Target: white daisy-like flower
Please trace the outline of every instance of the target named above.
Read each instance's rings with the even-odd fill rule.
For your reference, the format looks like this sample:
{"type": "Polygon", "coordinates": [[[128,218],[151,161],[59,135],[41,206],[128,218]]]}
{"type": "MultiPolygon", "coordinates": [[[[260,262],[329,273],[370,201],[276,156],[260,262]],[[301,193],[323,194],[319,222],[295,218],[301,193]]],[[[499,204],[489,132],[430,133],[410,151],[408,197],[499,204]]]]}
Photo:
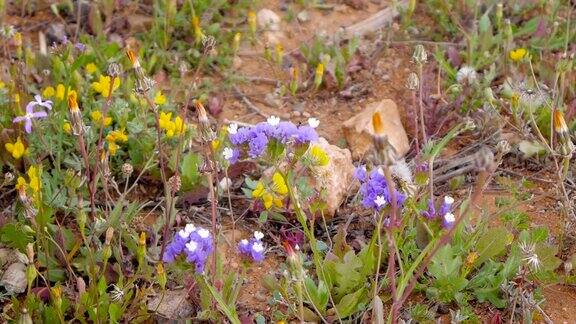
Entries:
{"type": "Polygon", "coordinates": [[[210,232],[206,229],[202,228],[198,230],[198,235],[202,238],[204,239],[209,237],[210,236],[210,232]]]}
{"type": "Polygon", "coordinates": [[[456,79],[459,84],[466,85],[471,85],[475,83],[477,79],[477,73],[473,67],[467,66],[465,65],[460,68],[456,75],[456,79]]]}
{"type": "Polygon", "coordinates": [[[318,119],[312,117],[308,119],[308,123],[310,127],[315,128],[317,128],[319,126],[320,122],[318,119]]]}
{"type": "Polygon", "coordinates": [[[259,231],[255,231],[254,234],[254,238],[257,240],[261,240],[264,236],[264,234],[263,233],[259,231]]]}
{"type": "Polygon", "coordinates": [[[262,243],[257,242],[252,245],[252,249],[256,252],[259,252],[257,253],[264,251],[264,247],[262,243]]]}
{"type": "Polygon", "coordinates": [[[450,196],[445,196],[444,199],[444,203],[446,204],[450,204],[450,205],[454,203],[454,198],[450,196]]]}
{"type": "Polygon", "coordinates": [[[111,298],[113,301],[117,301],[122,300],[124,296],[124,292],[121,288],[114,284],[111,285],[113,289],[110,293],[111,297],[111,298]]]}
{"type": "Polygon", "coordinates": [[[226,160],[230,160],[233,157],[234,153],[233,149],[229,148],[230,147],[225,147],[223,151],[223,156],[226,160]]]}
{"type": "Polygon", "coordinates": [[[538,271],[538,268],[539,270],[541,264],[540,259],[536,253],[535,252],[535,248],[536,250],[535,244],[529,244],[525,242],[521,242],[519,247],[524,255],[523,259],[533,270],[538,271]]]}
{"type": "Polygon", "coordinates": [[[191,252],[197,251],[196,250],[198,247],[198,243],[194,241],[191,241],[185,245],[187,249],[191,252]]]}
{"type": "Polygon", "coordinates": [[[451,223],[455,222],[455,216],[454,214],[449,212],[444,215],[444,219],[446,223],[451,223]]]}
{"type": "Polygon", "coordinates": [[[276,116],[271,116],[267,118],[267,123],[271,125],[272,126],[277,126],[280,122],[280,118],[276,116]]]}
{"type": "Polygon", "coordinates": [[[377,196],[375,200],[374,199],[374,203],[379,207],[383,207],[382,206],[386,205],[387,202],[386,201],[384,197],[385,196],[378,195],[380,196],[377,196]]]}
{"type": "Polygon", "coordinates": [[[229,134],[236,134],[238,130],[238,124],[234,123],[231,123],[228,127],[227,129],[229,134]]]}

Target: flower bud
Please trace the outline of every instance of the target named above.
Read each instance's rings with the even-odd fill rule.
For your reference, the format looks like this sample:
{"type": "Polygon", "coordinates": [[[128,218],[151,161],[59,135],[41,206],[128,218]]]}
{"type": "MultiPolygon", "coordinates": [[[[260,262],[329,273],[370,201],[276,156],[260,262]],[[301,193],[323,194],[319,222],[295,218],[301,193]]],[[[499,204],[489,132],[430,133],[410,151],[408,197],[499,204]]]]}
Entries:
{"type": "Polygon", "coordinates": [[[27,246],[27,251],[28,263],[30,264],[34,263],[34,255],[35,255],[33,247],[33,243],[28,243],[27,246]]]}
{"type": "Polygon", "coordinates": [[[408,77],[407,79],[406,86],[409,90],[417,90],[419,87],[419,79],[417,74],[413,72],[411,72],[408,77]]]}
{"type": "Polygon", "coordinates": [[[110,245],[114,234],[114,229],[113,227],[109,227],[106,231],[105,238],[105,245],[110,245]]]}
{"type": "Polygon", "coordinates": [[[165,288],[167,281],[166,273],[165,273],[163,265],[160,261],[156,266],[156,269],[158,281],[159,284],[162,289],[166,289],[165,288]]]}
{"type": "Polygon", "coordinates": [[[120,76],[121,72],[121,68],[119,64],[117,63],[112,63],[108,65],[108,70],[107,68],[108,75],[110,75],[111,76],[114,81],[115,79],[115,78],[120,76]]]}
{"type": "Polygon", "coordinates": [[[419,44],[417,46],[416,44],[415,50],[413,54],[413,58],[414,62],[420,65],[426,64],[428,55],[423,45],[419,44]]]}
{"type": "Polygon", "coordinates": [[[169,187],[173,193],[175,193],[179,191],[181,187],[181,180],[179,176],[177,175],[173,175],[173,176],[169,178],[168,183],[169,187]]]}
{"type": "Polygon", "coordinates": [[[125,178],[129,178],[133,172],[133,166],[129,163],[124,163],[121,168],[121,171],[123,175],[125,178]]]}

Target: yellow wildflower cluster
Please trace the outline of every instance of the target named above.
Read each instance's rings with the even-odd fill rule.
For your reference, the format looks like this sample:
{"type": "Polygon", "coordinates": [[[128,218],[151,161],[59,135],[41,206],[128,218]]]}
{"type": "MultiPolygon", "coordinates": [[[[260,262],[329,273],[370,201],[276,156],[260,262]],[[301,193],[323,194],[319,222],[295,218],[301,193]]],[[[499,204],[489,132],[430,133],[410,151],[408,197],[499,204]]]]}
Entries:
{"type": "Polygon", "coordinates": [[[64,122],[62,126],[63,131],[67,133],[67,134],[71,134],[72,130],[72,125],[68,122],[64,122]]]}
{"type": "MultiPolygon", "coordinates": [[[[42,92],[42,96],[45,98],[50,98],[54,97],[59,100],[63,100],[66,92],[66,87],[62,84],[58,84],[55,89],[54,87],[50,86],[45,88],[42,92]]],[[[72,97],[72,96],[76,98],[77,94],[76,91],[71,89],[71,87],[68,87],[68,97],[72,97]]]]}
{"type": "Polygon", "coordinates": [[[107,98],[111,95],[111,91],[112,92],[119,88],[120,84],[120,78],[115,77],[112,85],[111,86],[112,78],[109,76],[100,75],[99,80],[100,81],[94,82],[92,84],[92,89],[97,92],[101,94],[103,97],[107,98]]]}
{"type": "Polygon", "coordinates": [[[186,131],[186,126],[182,118],[178,115],[173,121],[171,112],[166,113],[161,111],[159,118],[159,124],[160,128],[166,132],[166,137],[170,138],[174,136],[178,136],[186,131]]]}
{"type": "Polygon", "coordinates": [[[509,52],[509,56],[512,61],[517,62],[521,61],[526,55],[527,54],[527,50],[524,48],[517,48],[519,49],[512,50],[509,52]]]}
{"type": "Polygon", "coordinates": [[[86,72],[89,74],[93,74],[98,71],[98,67],[93,63],[88,63],[85,67],[86,72]]]}
{"type": "Polygon", "coordinates": [[[154,99],[154,103],[157,105],[164,105],[166,102],[167,101],[165,95],[160,91],[158,91],[155,96],[154,99]]]}
{"type": "Polygon", "coordinates": [[[309,150],[309,154],[313,161],[315,165],[320,166],[326,166],[330,163],[330,159],[328,155],[321,147],[317,145],[313,145],[309,150]]]}
{"type": "Polygon", "coordinates": [[[108,143],[108,148],[110,155],[115,155],[119,146],[118,143],[124,143],[128,141],[128,137],[124,130],[114,130],[109,133],[106,137],[106,139],[108,143]]]}
{"type": "Polygon", "coordinates": [[[280,172],[275,172],[272,177],[272,182],[270,188],[266,189],[262,181],[258,181],[255,189],[253,190],[252,195],[253,198],[262,200],[266,209],[269,209],[273,206],[280,208],[283,206],[283,201],[288,193],[288,188],[283,176],[280,172]]]}
{"type": "Polygon", "coordinates": [[[18,176],[17,183],[15,187],[20,193],[25,192],[27,188],[31,189],[34,196],[36,196],[40,192],[41,186],[40,175],[40,171],[38,167],[31,165],[28,170],[27,173],[29,179],[28,183],[23,176],[18,176]]]}
{"type": "Polygon", "coordinates": [[[102,112],[98,110],[95,110],[90,113],[91,120],[95,123],[101,125],[105,127],[110,126],[112,122],[112,117],[108,116],[105,118],[103,118],[102,113],[102,112]]]}
{"type": "Polygon", "coordinates": [[[18,159],[22,157],[22,156],[26,154],[27,150],[22,141],[20,137],[18,137],[15,143],[6,143],[5,145],[6,151],[7,151],[12,155],[14,159],[18,159]]]}

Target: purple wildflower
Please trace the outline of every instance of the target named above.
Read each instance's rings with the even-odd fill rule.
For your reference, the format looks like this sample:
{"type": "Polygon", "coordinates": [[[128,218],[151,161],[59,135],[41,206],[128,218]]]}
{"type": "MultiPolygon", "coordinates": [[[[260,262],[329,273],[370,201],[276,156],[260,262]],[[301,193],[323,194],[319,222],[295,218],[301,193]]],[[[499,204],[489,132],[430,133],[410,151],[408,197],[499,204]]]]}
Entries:
{"type": "Polygon", "coordinates": [[[356,166],[354,173],[354,178],[362,182],[364,182],[366,179],[367,172],[366,167],[365,165],[361,165],[357,167],[356,166]]]}
{"type": "Polygon", "coordinates": [[[239,160],[240,156],[240,151],[236,148],[230,148],[226,147],[223,151],[223,156],[230,164],[234,164],[239,160]]]}
{"type": "Polygon", "coordinates": [[[440,216],[443,216],[449,213],[454,202],[454,198],[450,196],[446,196],[445,195],[444,200],[440,208],[439,213],[440,216]]]}
{"type": "MultiPolygon", "coordinates": [[[[385,176],[378,170],[373,170],[368,177],[365,177],[365,181],[361,181],[360,193],[361,192],[363,198],[362,203],[366,208],[371,208],[378,211],[382,209],[386,204],[390,204],[392,198],[390,195],[389,189],[385,176]]],[[[395,190],[394,194],[397,206],[401,207],[407,198],[406,195],[397,190],[395,190]]]]}
{"type": "Polygon", "coordinates": [[[80,42],[79,42],[74,45],[75,49],[76,49],[80,52],[84,52],[86,49],[86,45],[80,42]]]}
{"type": "Polygon", "coordinates": [[[422,215],[429,219],[432,219],[436,217],[436,211],[433,199],[429,199],[428,202],[428,210],[422,212],[422,215]]]}
{"type": "Polygon", "coordinates": [[[300,126],[298,129],[297,133],[295,134],[295,138],[296,142],[300,144],[307,143],[318,140],[318,135],[315,130],[315,129],[309,126],[300,126]]]}
{"type": "Polygon", "coordinates": [[[246,127],[242,127],[242,128],[237,129],[235,133],[230,132],[229,138],[231,143],[234,145],[241,145],[246,143],[251,137],[252,133],[250,128],[246,127]]]}
{"type": "Polygon", "coordinates": [[[253,261],[258,262],[263,261],[265,257],[264,252],[264,246],[262,241],[261,241],[264,235],[258,231],[254,231],[254,237],[249,240],[245,239],[241,240],[238,245],[238,249],[241,254],[247,257],[250,257],[253,261]]]}
{"type": "Polygon", "coordinates": [[[174,238],[167,247],[162,261],[170,263],[174,262],[175,258],[183,253],[186,255],[186,260],[191,263],[194,263],[195,267],[197,273],[202,273],[206,262],[213,249],[213,244],[211,235],[209,231],[203,228],[196,228],[193,224],[188,224],[186,227],[175,234],[174,238]]]}
{"type": "Polygon", "coordinates": [[[295,135],[298,131],[298,127],[294,124],[290,122],[280,122],[276,127],[274,131],[273,137],[280,142],[284,144],[291,140],[295,135]]]}
{"type": "Polygon", "coordinates": [[[261,156],[264,152],[268,144],[268,139],[264,133],[258,133],[250,140],[249,145],[249,151],[248,153],[251,158],[257,158],[261,156]]]}
{"type": "Polygon", "coordinates": [[[449,212],[443,216],[442,226],[447,229],[448,229],[452,228],[455,222],[455,215],[449,212]]]}
{"type": "Polygon", "coordinates": [[[43,118],[47,117],[47,113],[42,110],[34,113],[34,107],[38,105],[46,108],[50,110],[52,109],[52,101],[48,100],[43,102],[41,96],[36,95],[34,100],[28,103],[26,107],[26,114],[22,116],[19,116],[13,119],[13,123],[18,123],[24,121],[24,128],[27,133],[31,133],[32,129],[32,119],[36,119],[43,118]]]}

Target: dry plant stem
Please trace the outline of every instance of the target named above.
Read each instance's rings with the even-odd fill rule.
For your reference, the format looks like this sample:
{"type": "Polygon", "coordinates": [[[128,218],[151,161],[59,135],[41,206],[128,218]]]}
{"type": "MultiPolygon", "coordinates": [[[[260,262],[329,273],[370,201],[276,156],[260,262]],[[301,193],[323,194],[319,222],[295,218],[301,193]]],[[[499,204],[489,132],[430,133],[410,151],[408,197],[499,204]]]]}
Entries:
{"type": "Polygon", "coordinates": [[[423,261],[415,275],[411,279],[399,300],[392,306],[392,307],[399,311],[410,295],[414,288],[418,279],[421,277],[434,256],[440,248],[447,244],[452,237],[455,231],[464,219],[470,214],[474,214],[474,209],[482,196],[484,185],[489,182],[493,171],[482,170],[479,174],[477,182],[473,193],[470,202],[460,214],[451,228],[441,237],[439,241],[423,261]]]}
{"type": "MultiPolygon", "coordinates": [[[[391,213],[389,225],[386,228],[386,235],[388,247],[388,264],[387,275],[389,279],[391,289],[391,293],[393,305],[397,302],[396,279],[396,274],[395,257],[396,253],[394,241],[394,229],[397,225],[397,203],[395,193],[395,184],[389,166],[385,165],[383,168],[385,178],[388,185],[388,189],[391,200],[391,213]]],[[[397,310],[393,306],[391,309],[391,317],[394,322],[397,315],[397,310]]]]}
{"type": "Polygon", "coordinates": [[[418,156],[420,151],[419,136],[418,112],[416,112],[417,100],[415,91],[411,91],[412,100],[413,104],[414,116],[414,122],[413,120],[414,126],[414,131],[415,137],[414,135],[415,143],[415,148],[416,156],[418,156]]]}
{"type": "Polygon", "coordinates": [[[422,78],[423,72],[423,66],[422,64],[418,64],[418,68],[419,90],[418,99],[419,111],[420,123],[420,127],[422,131],[422,137],[423,143],[424,145],[427,141],[426,129],[425,126],[423,100],[423,88],[422,84],[423,82],[422,78]]]}

